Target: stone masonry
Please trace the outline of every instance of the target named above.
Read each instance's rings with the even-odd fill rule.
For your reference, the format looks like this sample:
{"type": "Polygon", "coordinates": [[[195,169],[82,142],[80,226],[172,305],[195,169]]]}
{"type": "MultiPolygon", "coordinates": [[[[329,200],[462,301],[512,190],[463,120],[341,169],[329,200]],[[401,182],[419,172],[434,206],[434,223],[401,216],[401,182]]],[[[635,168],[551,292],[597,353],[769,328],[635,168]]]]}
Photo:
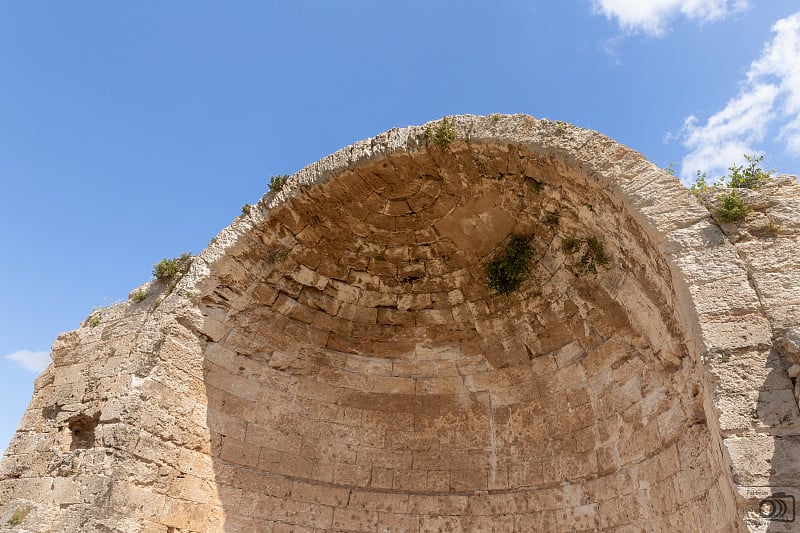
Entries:
{"type": "Polygon", "coordinates": [[[705,192],[698,201],[671,176],[636,153],[593,131],[522,115],[460,116],[418,127],[394,129],[336,152],[292,176],[281,191],[272,191],[217,236],[176,283],[152,282],[140,288],[147,296],[96,311],[77,330],[61,335],[52,346],[52,364],[36,381],[34,397],[0,466],[0,531],[133,533],[240,532],[345,532],[800,531],[788,505],[800,495],[800,188],[795,177],[779,177],[746,197],[753,210],[740,224],[719,223],[712,217],[720,191],[705,192]],[[487,288],[485,266],[513,236],[523,236],[534,248],[528,276],[519,289],[505,296],[487,288]],[[585,261],[588,243],[600,243],[606,263],[585,261]],[[762,517],[771,498],[780,511],[770,519],[762,517]],[[452,143],[437,136],[448,125],[456,135],[452,143]]]}

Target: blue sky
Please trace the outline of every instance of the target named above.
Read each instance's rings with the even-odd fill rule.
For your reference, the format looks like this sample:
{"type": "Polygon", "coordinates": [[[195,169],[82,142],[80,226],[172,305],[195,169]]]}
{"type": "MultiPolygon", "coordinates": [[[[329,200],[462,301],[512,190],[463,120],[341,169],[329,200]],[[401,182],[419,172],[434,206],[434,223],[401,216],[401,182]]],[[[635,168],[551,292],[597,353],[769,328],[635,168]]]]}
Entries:
{"type": "Polygon", "coordinates": [[[33,383],[57,334],[77,327],[93,308],[124,300],[130,290],[149,279],[154,262],[186,251],[197,253],[248,204],[264,194],[270,174],[291,173],[337,149],[390,128],[421,123],[450,114],[528,113],[595,129],[639,151],[661,167],[672,163],[685,180],[701,169],[717,175],[744,153],[764,152],[766,166],[796,175],[800,161],[800,8],[795,0],[511,0],[446,2],[436,1],[321,1],[189,0],[121,2],[4,0],[0,5],[0,185],[0,362],[0,449],[4,449],[29,401],[33,383]]]}

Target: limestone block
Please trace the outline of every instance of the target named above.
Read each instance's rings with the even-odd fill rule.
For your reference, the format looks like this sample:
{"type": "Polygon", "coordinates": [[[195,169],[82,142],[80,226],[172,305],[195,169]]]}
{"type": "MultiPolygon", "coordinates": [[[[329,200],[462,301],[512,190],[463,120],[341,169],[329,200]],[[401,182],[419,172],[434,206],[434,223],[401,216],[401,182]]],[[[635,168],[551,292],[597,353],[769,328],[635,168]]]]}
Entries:
{"type": "Polygon", "coordinates": [[[787,305],[800,303],[800,291],[796,290],[800,283],[800,268],[796,269],[773,272],[761,272],[756,278],[756,284],[763,302],[765,306],[787,305]]]}
{"type": "Polygon", "coordinates": [[[702,341],[708,350],[719,351],[748,348],[767,349],[771,344],[771,333],[768,320],[760,314],[752,313],[747,315],[731,316],[704,320],[701,324],[702,341]]]}
{"type": "Polygon", "coordinates": [[[776,349],[768,352],[756,350],[747,350],[707,357],[707,368],[714,376],[715,381],[725,390],[732,391],[758,390],[762,391],[791,388],[789,377],[783,370],[784,366],[776,349]]]}

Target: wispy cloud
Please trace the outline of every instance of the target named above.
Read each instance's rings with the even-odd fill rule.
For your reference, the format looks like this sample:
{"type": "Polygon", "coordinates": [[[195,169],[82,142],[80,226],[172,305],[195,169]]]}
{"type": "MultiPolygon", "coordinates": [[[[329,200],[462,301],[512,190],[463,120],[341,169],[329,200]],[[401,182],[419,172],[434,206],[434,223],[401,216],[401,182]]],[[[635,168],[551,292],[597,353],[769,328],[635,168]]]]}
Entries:
{"type": "Polygon", "coordinates": [[[608,56],[614,60],[617,66],[622,66],[623,64],[619,56],[617,49],[620,44],[623,40],[623,35],[618,35],[602,41],[598,43],[598,48],[608,56]]]}
{"type": "Polygon", "coordinates": [[[593,8],[596,13],[605,15],[609,19],[615,19],[620,27],[625,31],[632,33],[643,33],[655,36],[664,35],[671,21],[682,16],[688,19],[703,22],[708,22],[721,19],[732,13],[742,11],[748,7],[748,0],[593,0],[593,8]]]}
{"type": "Polygon", "coordinates": [[[744,153],[758,153],[758,145],[769,134],[775,135],[776,139],[784,143],[788,153],[794,156],[800,156],[800,60],[800,11],[775,23],[772,28],[775,35],[772,41],[766,44],[760,57],[752,63],[736,97],[729,100],[723,109],[709,117],[705,124],[700,124],[698,117],[690,116],[685,120],[682,142],[690,151],[682,160],[681,176],[685,183],[691,181],[697,170],[703,170],[713,177],[724,174],[726,169],[734,162],[742,162],[744,153]]]}
{"type": "Polygon", "coordinates": [[[5,359],[14,361],[29,371],[39,373],[46,369],[50,362],[49,352],[39,351],[22,350],[6,355],[5,359]]]}

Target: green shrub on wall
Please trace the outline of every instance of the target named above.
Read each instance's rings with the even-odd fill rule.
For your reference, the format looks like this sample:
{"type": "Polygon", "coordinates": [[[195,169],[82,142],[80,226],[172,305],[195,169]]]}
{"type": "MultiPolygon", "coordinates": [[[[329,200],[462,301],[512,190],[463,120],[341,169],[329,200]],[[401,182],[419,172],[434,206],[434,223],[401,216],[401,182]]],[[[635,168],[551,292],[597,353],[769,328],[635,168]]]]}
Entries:
{"type": "Polygon", "coordinates": [[[513,236],[506,245],[502,252],[485,266],[486,281],[489,288],[500,294],[508,294],[518,289],[529,273],[529,263],[533,256],[533,249],[528,240],[520,236],[513,236]]]}
{"type": "Polygon", "coordinates": [[[747,203],[746,199],[735,190],[720,195],[719,199],[721,203],[714,213],[720,221],[729,223],[744,220],[751,209],[747,203]]]}
{"type": "Polygon", "coordinates": [[[174,279],[182,277],[188,271],[192,256],[190,253],[182,253],[179,257],[169,259],[165,258],[155,265],[153,269],[153,276],[160,281],[170,281],[174,279]]]}

